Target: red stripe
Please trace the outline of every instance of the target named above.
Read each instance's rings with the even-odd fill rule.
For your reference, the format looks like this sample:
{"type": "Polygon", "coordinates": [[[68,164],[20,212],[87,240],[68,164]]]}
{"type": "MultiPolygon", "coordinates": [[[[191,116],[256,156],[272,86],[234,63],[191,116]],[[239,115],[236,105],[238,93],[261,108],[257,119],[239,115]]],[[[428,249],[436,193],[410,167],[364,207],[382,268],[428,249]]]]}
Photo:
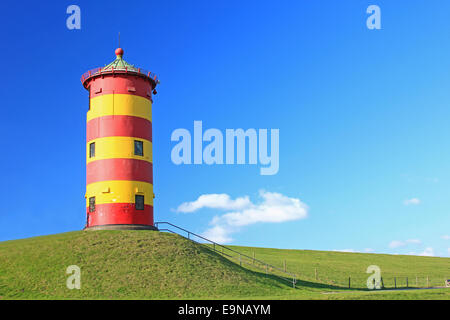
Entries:
{"type": "Polygon", "coordinates": [[[118,180],[139,181],[153,183],[153,170],[152,163],[143,160],[135,159],[111,158],[113,159],[108,159],[98,160],[88,163],[86,167],[86,184],[102,181],[118,180]]]}
{"type": "Polygon", "coordinates": [[[142,118],[133,116],[121,115],[111,115],[109,116],[104,116],[95,118],[88,121],[86,135],[87,142],[94,139],[113,136],[135,137],[152,141],[152,124],[149,120],[142,118]]]}
{"type": "Polygon", "coordinates": [[[135,204],[131,203],[113,203],[111,204],[99,204],[95,206],[95,212],[89,212],[89,208],[87,208],[88,222],[88,227],[99,225],[124,224],[153,225],[153,206],[147,205],[144,206],[144,210],[135,210],[135,204]]]}
{"type": "Polygon", "coordinates": [[[110,74],[99,77],[97,77],[90,79],[88,84],[90,88],[90,99],[101,95],[114,93],[117,94],[128,94],[140,96],[145,98],[151,100],[152,92],[152,85],[150,84],[150,80],[143,78],[139,76],[135,76],[128,74],[116,74],[114,75],[110,74]]]}

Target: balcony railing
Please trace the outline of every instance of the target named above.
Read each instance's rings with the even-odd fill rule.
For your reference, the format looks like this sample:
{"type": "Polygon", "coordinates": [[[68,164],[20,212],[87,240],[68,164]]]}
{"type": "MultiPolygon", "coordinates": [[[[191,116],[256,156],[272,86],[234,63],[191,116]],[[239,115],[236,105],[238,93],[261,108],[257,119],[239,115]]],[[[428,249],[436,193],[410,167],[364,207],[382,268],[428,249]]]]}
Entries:
{"type": "Polygon", "coordinates": [[[129,67],[121,68],[115,68],[113,67],[106,69],[99,67],[90,70],[84,73],[81,78],[81,82],[83,83],[88,79],[91,77],[100,75],[104,74],[119,73],[129,73],[140,74],[145,76],[153,80],[157,85],[159,82],[157,75],[147,70],[140,68],[127,68],[129,67]]]}

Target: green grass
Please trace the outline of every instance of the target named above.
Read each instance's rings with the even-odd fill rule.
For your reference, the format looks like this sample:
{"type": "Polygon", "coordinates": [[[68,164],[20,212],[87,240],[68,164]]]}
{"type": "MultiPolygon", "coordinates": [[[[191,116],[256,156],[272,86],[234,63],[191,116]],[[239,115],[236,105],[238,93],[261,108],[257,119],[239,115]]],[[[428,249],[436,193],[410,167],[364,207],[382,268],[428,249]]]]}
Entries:
{"type": "MultiPolygon", "coordinates": [[[[284,270],[284,261],[286,261],[286,270],[297,275],[302,280],[348,288],[350,276],[351,288],[367,289],[366,281],[370,274],[365,273],[369,265],[377,265],[381,270],[381,274],[385,288],[393,289],[396,283],[397,288],[406,288],[408,278],[408,287],[414,287],[419,288],[435,286],[444,286],[446,279],[450,279],[450,258],[430,257],[403,255],[356,253],[302,250],[292,250],[260,248],[233,246],[227,246],[249,256],[263,261],[284,270]]],[[[251,259],[245,260],[251,263],[251,259]]]]}
{"type": "Polygon", "coordinates": [[[283,259],[287,260],[288,270],[306,273],[295,290],[288,283],[260,271],[243,268],[209,249],[205,245],[197,244],[177,235],[151,231],[104,231],[86,232],[81,231],[10,241],[0,242],[0,299],[449,299],[449,289],[385,292],[373,292],[343,289],[335,285],[321,284],[306,278],[307,268],[318,267],[320,275],[339,278],[348,273],[357,278],[366,279],[365,269],[368,264],[379,264],[381,268],[396,273],[425,270],[431,278],[449,271],[449,259],[433,258],[339,253],[330,252],[267,249],[259,248],[236,248],[251,254],[254,250],[257,258],[281,266],[283,259]],[[77,264],[81,269],[81,290],[69,290],[66,286],[66,267],[77,264]]]}

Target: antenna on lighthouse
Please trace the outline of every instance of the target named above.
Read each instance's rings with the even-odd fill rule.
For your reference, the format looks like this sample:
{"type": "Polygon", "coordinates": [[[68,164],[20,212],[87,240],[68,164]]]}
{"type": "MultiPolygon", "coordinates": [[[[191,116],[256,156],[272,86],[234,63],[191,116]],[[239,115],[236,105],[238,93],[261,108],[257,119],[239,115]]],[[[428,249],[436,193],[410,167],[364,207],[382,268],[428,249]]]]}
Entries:
{"type": "Polygon", "coordinates": [[[120,31],[118,34],[118,47],[120,48],[121,47],[120,44],[120,31]]]}

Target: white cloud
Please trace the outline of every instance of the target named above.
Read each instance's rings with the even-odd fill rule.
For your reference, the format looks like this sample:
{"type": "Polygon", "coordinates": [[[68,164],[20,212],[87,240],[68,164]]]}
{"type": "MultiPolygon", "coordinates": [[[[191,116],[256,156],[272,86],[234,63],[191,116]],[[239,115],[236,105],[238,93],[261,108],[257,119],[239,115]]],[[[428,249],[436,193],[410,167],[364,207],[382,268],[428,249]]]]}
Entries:
{"type": "Polygon", "coordinates": [[[234,210],[214,217],[210,223],[211,227],[204,232],[203,236],[208,239],[221,243],[232,242],[231,234],[237,232],[242,227],[258,223],[278,223],[297,220],[306,218],[308,209],[307,205],[300,201],[300,199],[288,197],[279,193],[260,191],[259,196],[262,200],[258,203],[254,203],[250,201],[248,196],[243,197],[233,200],[226,194],[206,194],[199,197],[196,201],[183,203],[178,207],[177,211],[182,212],[193,212],[203,208],[210,208],[226,210],[234,210]]]}
{"type": "Polygon", "coordinates": [[[435,256],[434,251],[435,250],[431,247],[426,247],[424,251],[420,253],[416,253],[415,251],[407,253],[409,254],[407,255],[422,256],[435,256]]]}
{"type": "Polygon", "coordinates": [[[389,248],[396,248],[403,247],[409,244],[421,244],[421,241],[417,239],[410,239],[405,241],[401,241],[395,240],[390,242],[389,244],[389,248]]]}
{"type": "Polygon", "coordinates": [[[361,250],[349,249],[337,249],[331,250],[337,252],[342,252],[359,253],[370,253],[374,252],[374,249],[368,248],[363,249],[365,250],[359,251],[361,250]]]}
{"type": "Polygon", "coordinates": [[[196,211],[203,208],[207,208],[229,210],[239,210],[248,207],[251,203],[248,196],[239,198],[232,200],[229,195],[225,194],[206,194],[201,196],[196,200],[191,202],[187,202],[183,203],[178,207],[176,211],[181,212],[188,213],[196,211]]]}
{"type": "Polygon", "coordinates": [[[404,205],[419,205],[421,202],[421,200],[417,198],[413,198],[411,199],[407,199],[404,201],[404,205]]]}
{"type": "Polygon", "coordinates": [[[389,245],[390,248],[395,248],[400,247],[405,245],[404,242],[395,240],[393,241],[391,241],[389,245]]]}
{"type": "Polygon", "coordinates": [[[432,247],[427,247],[423,252],[418,255],[422,256],[434,256],[434,251],[432,247]]]}
{"type": "Polygon", "coordinates": [[[202,236],[208,239],[218,243],[227,243],[232,241],[232,238],[228,236],[228,231],[224,228],[221,226],[217,225],[209,229],[202,234],[202,236]]]}
{"type": "Polygon", "coordinates": [[[441,238],[445,240],[450,240],[450,235],[443,235],[441,238]]]}

